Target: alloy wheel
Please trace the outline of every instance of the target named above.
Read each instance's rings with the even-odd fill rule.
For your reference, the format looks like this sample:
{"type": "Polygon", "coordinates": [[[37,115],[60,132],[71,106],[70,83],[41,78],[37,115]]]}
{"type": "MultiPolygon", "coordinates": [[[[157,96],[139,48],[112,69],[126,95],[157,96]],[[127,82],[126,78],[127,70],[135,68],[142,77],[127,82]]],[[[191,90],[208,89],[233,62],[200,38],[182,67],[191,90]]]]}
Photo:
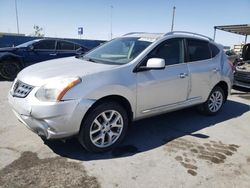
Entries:
{"type": "Polygon", "coordinates": [[[219,111],[219,110],[221,107],[223,103],[223,94],[219,91],[214,91],[211,95],[208,102],[208,107],[211,112],[215,112],[219,111]]]}
{"type": "Polygon", "coordinates": [[[122,115],[117,111],[115,110],[108,110],[99,114],[94,120],[90,128],[90,133],[89,131],[91,141],[96,147],[103,148],[110,146],[115,143],[120,136],[122,132],[124,123],[122,115]]]}

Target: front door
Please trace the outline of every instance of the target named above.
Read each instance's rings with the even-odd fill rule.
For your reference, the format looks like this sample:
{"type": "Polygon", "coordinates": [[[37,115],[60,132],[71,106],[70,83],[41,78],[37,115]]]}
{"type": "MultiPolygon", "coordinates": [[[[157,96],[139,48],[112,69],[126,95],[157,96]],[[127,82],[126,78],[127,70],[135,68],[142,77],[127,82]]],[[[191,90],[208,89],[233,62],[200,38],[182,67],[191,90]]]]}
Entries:
{"type": "Polygon", "coordinates": [[[165,60],[166,65],[165,69],[161,70],[150,70],[137,73],[137,116],[141,117],[161,112],[169,109],[179,105],[187,100],[187,96],[189,87],[189,73],[187,65],[184,61],[184,44],[182,39],[169,39],[161,44],[148,54],[146,60],[141,64],[145,66],[148,59],[151,58],[161,58],[165,60]]]}
{"type": "Polygon", "coordinates": [[[26,66],[28,66],[35,63],[44,61],[52,59],[58,58],[55,50],[55,40],[42,40],[34,44],[33,45],[33,50],[28,51],[25,61],[26,62],[26,66]]]}

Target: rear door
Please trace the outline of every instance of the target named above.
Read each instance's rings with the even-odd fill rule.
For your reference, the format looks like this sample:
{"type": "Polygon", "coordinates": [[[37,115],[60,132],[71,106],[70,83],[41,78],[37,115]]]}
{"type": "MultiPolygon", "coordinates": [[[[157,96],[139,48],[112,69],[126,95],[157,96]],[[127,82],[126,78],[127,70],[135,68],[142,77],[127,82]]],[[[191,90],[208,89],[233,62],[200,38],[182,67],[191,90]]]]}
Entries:
{"type": "Polygon", "coordinates": [[[67,57],[76,55],[76,47],[79,47],[77,46],[73,43],[67,41],[59,40],[57,42],[57,54],[58,58],[67,57]]]}
{"type": "Polygon", "coordinates": [[[219,51],[217,47],[213,45],[212,45],[207,41],[196,39],[186,39],[187,50],[188,58],[188,68],[190,72],[191,84],[191,89],[188,98],[196,99],[199,101],[205,101],[211,90],[219,81],[220,79],[220,61],[221,59],[219,55],[218,56],[219,51]],[[217,49],[217,54],[216,51],[216,47],[217,49]],[[213,48],[214,46],[213,50],[211,48],[213,48]]]}
{"type": "Polygon", "coordinates": [[[151,58],[161,58],[165,60],[166,65],[165,69],[161,70],[150,70],[137,73],[137,116],[146,116],[150,114],[160,113],[169,109],[174,108],[180,105],[187,100],[187,95],[189,84],[189,76],[187,64],[184,61],[184,46],[183,39],[169,39],[164,42],[154,49],[147,57],[143,62],[141,66],[145,66],[148,59],[151,58]]]}

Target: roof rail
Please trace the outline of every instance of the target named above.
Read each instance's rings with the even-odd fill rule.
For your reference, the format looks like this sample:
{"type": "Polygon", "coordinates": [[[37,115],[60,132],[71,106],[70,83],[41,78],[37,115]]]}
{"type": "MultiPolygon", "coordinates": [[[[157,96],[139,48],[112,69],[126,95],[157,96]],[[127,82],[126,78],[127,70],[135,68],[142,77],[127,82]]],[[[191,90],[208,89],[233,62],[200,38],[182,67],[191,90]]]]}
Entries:
{"type": "Polygon", "coordinates": [[[204,35],[196,33],[184,31],[171,31],[173,32],[169,32],[164,35],[165,36],[173,34],[180,33],[192,35],[194,35],[208,39],[208,40],[213,41],[213,39],[204,35]]]}
{"type": "Polygon", "coordinates": [[[165,34],[163,33],[157,33],[143,32],[132,32],[122,35],[125,36],[135,34],[146,34],[155,35],[159,35],[163,36],[165,34]]]}
{"type": "Polygon", "coordinates": [[[146,34],[146,32],[129,32],[131,33],[127,33],[122,36],[125,36],[135,34],[146,34]]]}

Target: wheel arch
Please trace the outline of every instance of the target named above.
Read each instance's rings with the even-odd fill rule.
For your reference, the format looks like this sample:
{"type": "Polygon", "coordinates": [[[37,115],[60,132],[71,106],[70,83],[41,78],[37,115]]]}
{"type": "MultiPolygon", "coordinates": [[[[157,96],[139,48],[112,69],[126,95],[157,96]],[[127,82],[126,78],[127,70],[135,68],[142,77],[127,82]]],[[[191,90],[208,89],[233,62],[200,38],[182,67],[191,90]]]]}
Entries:
{"type": "Polygon", "coordinates": [[[4,53],[0,58],[0,63],[3,61],[9,60],[13,60],[19,62],[21,67],[20,66],[21,69],[24,68],[24,64],[21,57],[16,55],[12,53],[4,53]]]}
{"type": "Polygon", "coordinates": [[[126,111],[127,111],[129,120],[129,123],[131,123],[133,119],[134,115],[133,110],[132,112],[132,107],[129,101],[125,97],[118,95],[110,95],[103,97],[94,102],[94,104],[88,109],[83,118],[82,121],[83,122],[91,111],[97,106],[104,102],[110,101],[118,103],[122,106],[123,106],[126,111]]]}
{"type": "Polygon", "coordinates": [[[221,81],[215,85],[214,88],[216,87],[220,87],[224,92],[225,96],[224,102],[227,100],[229,92],[229,88],[227,83],[225,81],[221,81]]]}

